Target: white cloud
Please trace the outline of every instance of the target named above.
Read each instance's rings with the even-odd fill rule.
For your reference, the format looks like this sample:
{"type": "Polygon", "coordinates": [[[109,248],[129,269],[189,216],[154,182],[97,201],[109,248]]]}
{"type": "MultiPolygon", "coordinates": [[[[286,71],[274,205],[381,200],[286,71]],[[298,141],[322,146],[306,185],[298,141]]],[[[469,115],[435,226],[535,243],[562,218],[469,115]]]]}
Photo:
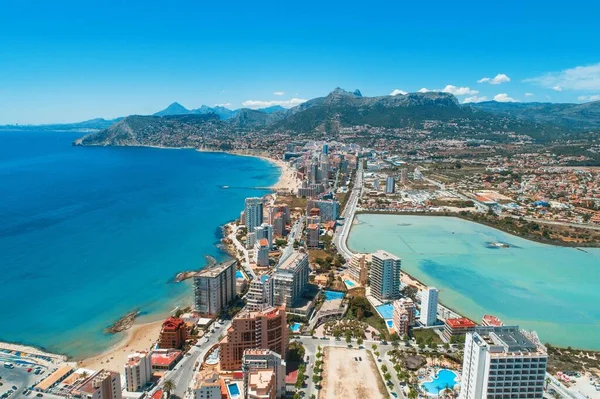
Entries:
{"type": "Polygon", "coordinates": [[[408,94],[408,93],[402,90],[398,89],[394,89],[390,94],[391,96],[395,96],[401,94],[399,95],[404,95],[408,94]]]}
{"type": "Polygon", "coordinates": [[[486,101],[489,99],[485,96],[472,96],[465,98],[465,99],[463,103],[476,103],[486,101]]]}
{"type": "Polygon", "coordinates": [[[585,102],[596,101],[600,101],[600,94],[596,94],[598,95],[580,96],[576,99],[579,101],[585,102]]]}
{"type": "Polygon", "coordinates": [[[277,91],[272,93],[274,94],[272,95],[281,96],[285,95],[285,92],[281,91],[277,91]]]}
{"type": "Polygon", "coordinates": [[[433,91],[426,88],[421,88],[421,89],[417,91],[420,93],[425,93],[433,91]]]}
{"type": "Polygon", "coordinates": [[[501,93],[496,95],[495,95],[493,99],[498,102],[516,102],[518,101],[510,97],[505,93],[501,93]]]}
{"type": "Polygon", "coordinates": [[[557,85],[553,86],[552,89],[556,91],[561,92],[562,90],[561,86],[557,85]]]}
{"type": "Polygon", "coordinates": [[[225,107],[230,107],[232,104],[228,102],[226,103],[214,104],[214,106],[225,107]]]}
{"type": "Polygon", "coordinates": [[[498,84],[510,82],[512,80],[505,74],[497,74],[496,76],[492,78],[486,77],[482,78],[477,81],[477,83],[487,83],[496,85],[498,84]]]}
{"type": "Polygon", "coordinates": [[[479,93],[479,91],[470,89],[469,87],[458,87],[451,85],[447,85],[444,89],[440,90],[443,92],[448,93],[459,96],[466,95],[474,95],[479,93]]]}
{"type": "Polygon", "coordinates": [[[534,93],[526,92],[525,95],[526,97],[530,97],[534,96],[534,93]]]}
{"type": "Polygon", "coordinates": [[[525,82],[533,83],[546,88],[553,88],[557,86],[565,90],[600,90],[600,63],[586,66],[579,66],[561,71],[548,73],[543,75],[525,80],[525,82]]]}
{"type": "Polygon", "coordinates": [[[303,103],[308,100],[296,98],[293,98],[289,100],[273,100],[269,101],[255,100],[247,100],[241,103],[243,107],[254,109],[263,108],[272,106],[279,105],[285,108],[289,108],[303,103]]]}

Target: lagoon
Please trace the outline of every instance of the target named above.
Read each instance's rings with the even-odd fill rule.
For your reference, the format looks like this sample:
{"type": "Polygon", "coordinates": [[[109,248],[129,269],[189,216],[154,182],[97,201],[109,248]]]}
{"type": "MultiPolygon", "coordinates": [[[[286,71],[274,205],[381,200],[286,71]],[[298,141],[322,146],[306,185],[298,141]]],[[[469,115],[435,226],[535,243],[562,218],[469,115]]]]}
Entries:
{"type": "Polygon", "coordinates": [[[80,133],[20,131],[0,133],[0,271],[2,286],[0,297],[0,340],[40,346],[52,351],[80,358],[98,353],[115,343],[121,337],[105,335],[102,330],[129,311],[140,307],[143,322],[157,319],[178,305],[191,303],[192,293],[189,281],[177,284],[173,280],[177,272],[201,269],[205,264],[205,254],[223,260],[226,256],[216,245],[221,237],[220,226],[238,216],[246,197],[264,195],[267,191],[250,188],[270,186],[276,182],[280,173],[278,168],[261,159],[217,153],[202,153],[192,150],[165,150],[150,148],[113,147],[72,147],[71,143],[80,133]]]}
{"type": "Polygon", "coordinates": [[[542,341],[562,346],[570,346],[589,349],[600,349],[600,248],[577,249],[543,244],[526,240],[480,224],[452,217],[361,214],[356,217],[348,242],[349,249],[358,252],[372,252],[378,249],[383,249],[401,257],[403,270],[426,284],[436,286],[440,291],[440,302],[478,322],[486,312],[501,317],[505,324],[517,324],[524,328],[537,331],[542,341]],[[509,248],[490,248],[489,242],[502,242],[510,244],[509,248]]]}

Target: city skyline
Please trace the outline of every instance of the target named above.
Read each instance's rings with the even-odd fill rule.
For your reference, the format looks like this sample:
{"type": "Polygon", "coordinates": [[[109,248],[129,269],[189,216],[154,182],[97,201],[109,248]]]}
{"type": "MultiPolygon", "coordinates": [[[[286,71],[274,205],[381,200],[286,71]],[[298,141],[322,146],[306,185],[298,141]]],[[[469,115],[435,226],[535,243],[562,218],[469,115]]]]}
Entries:
{"type": "Polygon", "coordinates": [[[258,108],[276,105],[291,107],[311,98],[323,96],[337,86],[372,96],[426,89],[453,92],[461,102],[488,100],[506,101],[583,102],[600,99],[600,64],[598,44],[590,33],[597,4],[590,3],[581,7],[553,8],[531,3],[524,5],[513,2],[494,8],[472,3],[457,5],[440,4],[430,7],[383,2],[379,6],[366,9],[333,3],[325,4],[306,3],[301,9],[290,9],[275,3],[258,7],[248,4],[232,4],[230,13],[213,4],[181,4],[166,6],[161,3],[111,2],[112,6],[67,2],[61,9],[35,0],[27,4],[14,3],[6,6],[0,21],[0,75],[4,77],[0,90],[0,124],[32,124],[74,122],[100,117],[111,118],[133,114],[151,114],[176,101],[189,108],[220,105],[230,108],[258,108]],[[557,30],[549,21],[560,21],[562,28],[557,30]]]}

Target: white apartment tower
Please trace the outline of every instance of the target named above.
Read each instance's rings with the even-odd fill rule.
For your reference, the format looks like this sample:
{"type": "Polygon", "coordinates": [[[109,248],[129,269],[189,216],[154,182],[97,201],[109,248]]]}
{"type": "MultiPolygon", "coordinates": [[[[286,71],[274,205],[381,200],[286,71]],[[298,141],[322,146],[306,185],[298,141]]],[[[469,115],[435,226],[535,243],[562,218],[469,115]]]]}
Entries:
{"type": "Polygon", "coordinates": [[[244,386],[245,398],[253,398],[261,397],[257,392],[253,392],[253,388],[260,384],[253,384],[254,375],[258,381],[258,374],[262,371],[268,371],[273,373],[275,382],[273,387],[275,392],[275,397],[280,398],[284,396],[286,391],[285,380],[286,375],[285,370],[286,364],[280,355],[273,351],[268,349],[245,349],[242,361],[242,367],[244,386]]]}
{"type": "Polygon", "coordinates": [[[259,226],[254,228],[255,236],[255,238],[257,241],[263,238],[267,240],[269,246],[269,250],[272,249],[273,237],[273,226],[267,223],[263,223],[259,226]]]}
{"type": "Polygon", "coordinates": [[[144,389],[147,384],[152,378],[152,371],[150,354],[143,352],[138,352],[129,355],[124,366],[126,385],[126,390],[130,392],[140,391],[144,389]]]}
{"type": "Polygon", "coordinates": [[[195,310],[202,314],[211,315],[216,315],[226,308],[236,295],[236,261],[232,260],[201,271],[194,276],[195,310]]]}
{"type": "Polygon", "coordinates": [[[515,326],[503,326],[499,327],[478,327],[475,332],[467,333],[464,352],[463,370],[461,384],[460,399],[519,399],[523,398],[543,399],[547,360],[546,348],[541,344],[536,334],[521,331],[515,326]]]}
{"type": "Polygon", "coordinates": [[[293,307],[296,302],[302,295],[308,283],[309,275],[309,262],[307,253],[301,250],[294,252],[278,266],[276,272],[272,275],[273,293],[273,306],[282,306],[293,307]]]}
{"type": "Polygon", "coordinates": [[[380,250],[372,254],[372,262],[370,272],[370,278],[371,294],[381,302],[387,302],[400,298],[401,270],[401,258],[382,250],[380,250]]]}
{"type": "Polygon", "coordinates": [[[245,222],[248,233],[254,232],[256,227],[260,226],[263,222],[263,199],[258,197],[253,197],[251,198],[246,198],[245,203],[245,222]]]}
{"type": "Polygon", "coordinates": [[[432,326],[436,324],[437,318],[438,299],[438,295],[439,291],[434,287],[428,287],[422,292],[421,303],[421,308],[420,317],[419,321],[425,326],[432,326]]]}

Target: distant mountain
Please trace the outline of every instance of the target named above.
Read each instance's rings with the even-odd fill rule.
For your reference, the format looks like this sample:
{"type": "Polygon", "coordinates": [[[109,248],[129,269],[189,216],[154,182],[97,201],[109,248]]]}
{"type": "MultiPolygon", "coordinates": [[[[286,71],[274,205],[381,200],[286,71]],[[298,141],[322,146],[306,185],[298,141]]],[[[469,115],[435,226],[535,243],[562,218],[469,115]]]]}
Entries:
{"type": "Polygon", "coordinates": [[[359,90],[349,92],[337,87],[325,97],[315,98],[286,111],[285,118],[275,125],[276,128],[301,132],[309,132],[317,129],[321,130],[335,126],[368,125],[393,128],[412,126],[425,120],[444,120],[472,115],[472,110],[460,106],[457,99],[451,94],[430,92],[426,93],[411,93],[406,95],[369,97],[363,97],[359,90]]]}
{"type": "Polygon", "coordinates": [[[0,130],[34,130],[57,131],[89,131],[105,129],[117,122],[121,121],[123,117],[108,120],[101,118],[97,118],[85,121],[72,123],[58,124],[30,125],[10,125],[0,126],[0,130]]]}
{"type": "Polygon", "coordinates": [[[189,110],[177,102],[174,102],[171,104],[165,109],[155,113],[154,116],[180,115],[192,114],[193,112],[189,110]]]}
{"type": "Polygon", "coordinates": [[[285,109],[279,105],[252,110],[244,108],[233,110],[220,106],[211,107],[204,105],[196,109],[188,109],[176,102],[175,102],[164,109],[152,115],[156,116],[179,115],[195,114],[200,115],[205,115],[211,113],[218,115],[223,120],[231,119],[236,116],[241,110],[255,111],[267,114],[273,114],[273,113],[285,111],[285,109]]]}
{"type": "Polygon", "coordinates": [[[272,106],[264,108],[260,108],[257,110],[265,113],[270,114],[276,112],[285,111],[287,110],[283,107],[279,105],[276,105],[272,106]]]}
{"type": "Polygon", "coordinates": [[[284,111],[274,110],[268,113],[263,110],[255,110],[243,108],[236,111],[236,114],[230,119],[227,122],[238,128],[252,128],[265,127],[269,126],[285,117],[284,111]]]}
{"type": "Polygon", "coordinates": [[[490,113],[538,123],[551,124],[580,129],[585,128],[600,128],[600,101],[591,102],[582,104],[558,103],[541,103],[537,102],[525,103],[488,101],[488,102],[475,103],[469,104],[470,107],[490,113]]]}

